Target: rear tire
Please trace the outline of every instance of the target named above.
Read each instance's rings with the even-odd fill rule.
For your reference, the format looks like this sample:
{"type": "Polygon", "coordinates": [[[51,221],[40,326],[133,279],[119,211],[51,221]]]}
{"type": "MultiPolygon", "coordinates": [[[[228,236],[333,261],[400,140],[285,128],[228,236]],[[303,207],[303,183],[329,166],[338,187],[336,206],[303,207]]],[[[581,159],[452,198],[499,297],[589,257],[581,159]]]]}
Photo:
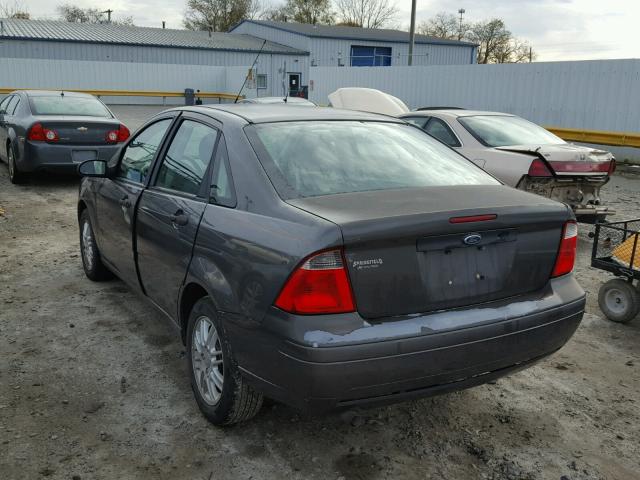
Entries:
{"type": "Polygon", "coordinates": [[[79,222],[80,238],[80,248],[84,271],[87,277],[93,281],[101,281],[113,278],[113,273],[105,267],[101,260],[101,256],[96,243],[95,238],[88,211],[86,209],[81,213],[79,222]]]}
{"type": "Polygon", "coordinates": [[[640,312],[640,293],[630,282],[620,279],[611,279],[600,287],[598,297],[598,302],[602,311],[609,320],[619,323],[627,323],[634,319],[640,312]]]}
{"type": "Polygon", "coordinates": [[[9,179],[12,184],[18,184],[23,183],[26,178],[25,174],[19,172],[18,168],[16,164],[15,157],[11,145],[7,145],[7,155],[8,165],[9,179]]]}
{"type": "Polygon", "coordinates": [[[187,331],[187,355],[192,389],[197,403],[204,416],[213,424],[219,426],[227,426],[250,419],[258,413],[262,405],[263,396],[246,383],[240,373],[233,355],[232,347],[227,338],[212,301],[207,297],[202,297],[194,306],[189,317],[187,331]]]}

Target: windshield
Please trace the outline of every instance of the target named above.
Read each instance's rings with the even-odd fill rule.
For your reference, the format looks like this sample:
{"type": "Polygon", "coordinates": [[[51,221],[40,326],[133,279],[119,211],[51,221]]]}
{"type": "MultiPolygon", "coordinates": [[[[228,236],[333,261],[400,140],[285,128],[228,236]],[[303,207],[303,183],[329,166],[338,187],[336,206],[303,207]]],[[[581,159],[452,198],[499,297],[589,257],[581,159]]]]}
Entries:
{"type": "Polygon", "coordinates": [[[373,122],[341,121],[308,121],[263,124],[249,127],[248,132],[262,163],[280,195],[285,199],[375,190],[451,185],[498,185],[498,181],[466,159],[417,128],[404,124],[373,122]]]}
{"type": "Polygon", "coordinates": [[[564,144],[564,141],[538,125],[518,117],[502,115],[481,115],[477,116],[460,117],[458,120],[468,131],[484,144],[491,147],[511,146],[520,145],[533,145],[564,144]]]}
{"type": "Polygon", "coordinates": [[[60,115],[83,116],[92,116],[97,117],[112,118],[111,114],[105,106],[96,98],[84,97],[78,97],[57,95],[55,96],[30,96],[29,100],[33,115],[60,115]]]}

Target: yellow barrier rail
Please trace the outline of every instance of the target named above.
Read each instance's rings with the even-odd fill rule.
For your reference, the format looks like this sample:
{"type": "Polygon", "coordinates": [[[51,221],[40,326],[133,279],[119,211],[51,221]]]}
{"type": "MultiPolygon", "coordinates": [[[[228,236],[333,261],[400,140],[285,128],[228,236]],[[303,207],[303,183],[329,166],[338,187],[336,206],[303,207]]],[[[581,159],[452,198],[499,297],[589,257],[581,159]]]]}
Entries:
{"type": "Polygon", "coordinates": [[[634,133],[627,133],[613,132],[571,129],[555,127],[544,127],[548,130],[564,140],[585,143],[612,146],[619,146],[640,148],[640,134],[634,133]]]}
{"type": "MultiPolygon", "coordinates": [[[[142,91],[120,90],[97,90],[75,89],[40,89],[43,90],[67,91],[91,94],[98,97],[109,96],[128,96],[151,97],[165,98],[172,97],[185,97],[184,92],[172,91],[142,91]]],[[[196,92],[194,95],[201,98],[216,98],[220,100],[235,100],[236,94],[216,92],[196,92]]],[[[0,88],[0,94],[7,94],[16,90],[38,90],[35,89],[0,88]]],[[[240,99],[245,98],[241,94],[240,99]]]]}

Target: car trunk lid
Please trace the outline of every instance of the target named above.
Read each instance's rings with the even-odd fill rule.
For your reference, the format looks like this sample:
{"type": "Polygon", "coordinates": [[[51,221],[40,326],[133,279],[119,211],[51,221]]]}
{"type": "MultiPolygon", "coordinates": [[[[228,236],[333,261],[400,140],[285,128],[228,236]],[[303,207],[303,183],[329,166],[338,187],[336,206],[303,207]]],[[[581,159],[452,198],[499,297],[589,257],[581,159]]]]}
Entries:
{"type": "Polygon", "coordinates": [[[342,230],[347,264],[358,311],[364,318],[377,319],[473,305],[538,290],[546,284],[552,272],[564,222],[572,217],[566,206],[503,186],[457,186],[404,189],[354,193],[290,200],[290,204],[336,223],[342,230]],[[487,220],[452,223],[452,218],[487,215],[487,220]]]}
{"type": "Polygon", "coordinates": [[[530,154],[545,160],[554,173],[559,176],[597,176],[608,175],[614,160],[613,155],[609,152],[602,150],[571,144],[559,144],[555,145],[523,145],[496,147],[496,149],[506,151],[530,154]]]}
{"type": "Polygon", "coordinates": [[[119,121],[115,119],[102,119],[94,117],[70,116],[42,116],[37,123],[40,123],[44,128],[56,131],[58,135],[58,139],[57,144],[78,145],[101,145],[111,143],[107,141],[107,133],[111,131],[117,131],[120,125],[119,121]]]}

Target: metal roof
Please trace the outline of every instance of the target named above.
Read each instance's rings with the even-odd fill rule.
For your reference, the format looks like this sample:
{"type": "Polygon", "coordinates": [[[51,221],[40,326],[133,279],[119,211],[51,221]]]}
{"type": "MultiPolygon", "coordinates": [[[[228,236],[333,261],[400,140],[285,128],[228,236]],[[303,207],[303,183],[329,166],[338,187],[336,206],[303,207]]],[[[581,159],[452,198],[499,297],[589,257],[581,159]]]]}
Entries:
{"type": "MultiPolygon", "coordinates": [[[[95,43],[182,48],[191,48],[213,50],[259,52],[264,40],[250,35],[200,31],[125,26],[108,23],[76,23],[60,21],[36,20],[0,19],[0,39],[43,40],[53,41],[95,43]]],[[[270,53],[308,55],[306,52],[272,42],[266,41],[263,53],[270,53]]]]}
{"type": "MultiPolygon", "coordinates": [[[[409,43],[409,32],[399,30],[366,28],[342,26],[320,25],[262,20],[244,20],[239,24],[231,28],[231,32],[241,24],[247,22],[295,33],[309,37],[360,40],[400,43],[409,43]]],[[[415,43],[422,44],[434,44],[468,46],[475,46],[476,44],[469,42],[442,39],[423,35],[415,34],[415,43]]]]}

